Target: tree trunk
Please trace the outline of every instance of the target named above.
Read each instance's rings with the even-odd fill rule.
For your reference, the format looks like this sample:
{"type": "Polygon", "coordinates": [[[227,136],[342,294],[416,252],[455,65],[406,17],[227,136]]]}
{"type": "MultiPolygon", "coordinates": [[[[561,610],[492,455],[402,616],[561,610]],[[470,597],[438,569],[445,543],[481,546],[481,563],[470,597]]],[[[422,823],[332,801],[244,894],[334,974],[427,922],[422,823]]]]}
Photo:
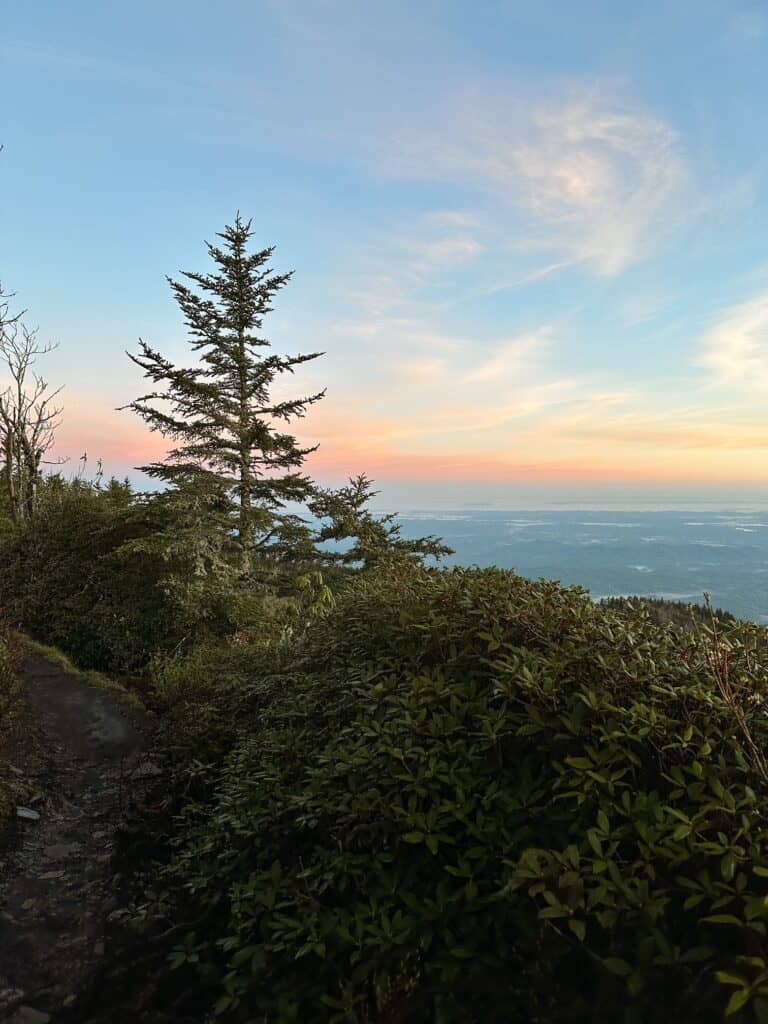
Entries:
{"type": "Polygon", "coordinates": [[[239,537],[241,549],[241,567],[244,574],[250,572],[252,565],[252,527],[251,518],[252,496],[252,476],[250,430],[250,412],[248,398],[247,357],[244,334],[242,328],[239,333],[239,358],[240,398],[239,421],[240,463],[240,484],[239,537]]]}
{"type": "Polygon", "coordinates": [[[15,520],[18,518],[16,505],[16,494],[14,468],[12,450],[12,436],[9,428],[3,442],[2,449],[4,456],[3,474],[4,486],[7,495],[11,517],[15,520]]]}

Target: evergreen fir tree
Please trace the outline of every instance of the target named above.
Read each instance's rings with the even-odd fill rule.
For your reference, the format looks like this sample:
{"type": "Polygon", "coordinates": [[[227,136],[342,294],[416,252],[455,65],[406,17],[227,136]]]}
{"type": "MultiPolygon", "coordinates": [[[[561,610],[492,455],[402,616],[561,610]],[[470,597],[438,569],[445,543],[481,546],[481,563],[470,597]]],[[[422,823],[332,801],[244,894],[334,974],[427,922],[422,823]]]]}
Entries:
{"type": "Polygon", "coordinates": [[[218,488],[228,503],[239,539],[243,570],[250,570],[256,553],[277,555],[283,541],[295,541],[302,524],[284,511],[289,502],[303,502],[312,494],[312,480],[300,470],[307,455],[318,447],[302,448],[293,435],[280,429],[281,425],[304,415],[309,406],[323,397],[326,391],[295,399],[274,400],[271,389],[277,377],[323,354],[318,352],[287,357],[274,353],[261,333],[264,316],[271,311],[274,296],[289,281],[291,273],[277,274],[268,266],[274,247],[248,253],[247,249],[252,230],[239,216],[218,235],[224,245],[205,244],[216,268],[210,273],[183,273],[189,284],[168,279],[189,331],[193,351],[198,353],[199,365],[189,368],[176,366],[141,340],[139,354],[130,356],[157,389],[129,404],[151,428],[178,442],[164,460],[140,468],[151,476],[177,486],[200,485],[205,491],[218,488]]]}
{"type": "Polygon", "coordinates": [[[350,479],[348,485],[335,490],[317,487],[309,503],[309,510],[320,524],[315,537],[318,559],[328,565],[340,565],[355,569],[366,570],[382,564],[421,561],[431,558],[437,561],[455,552],[438,537],[406,538],[401,535],[402,528],[396,513],[375,514],[368,508],[369,504],[380,492],[373,490],[373,482],[364,473],[350,479]]]}

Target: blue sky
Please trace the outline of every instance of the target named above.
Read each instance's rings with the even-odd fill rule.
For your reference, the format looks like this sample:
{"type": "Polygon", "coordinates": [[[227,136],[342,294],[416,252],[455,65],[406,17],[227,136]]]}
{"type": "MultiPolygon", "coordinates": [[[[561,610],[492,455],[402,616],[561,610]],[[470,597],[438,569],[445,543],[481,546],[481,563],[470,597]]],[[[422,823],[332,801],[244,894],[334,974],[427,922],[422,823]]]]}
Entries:
{"type": "Polygon", "coordinates": [[[129,414],[114,411],[141,391],[141,379],[123,353],[141,337],[179,359],[186,357],[184,331],[163,276],[206,265],[202,243],[239,211],[253,218],[258,244],[277,244],[275,266],[297,271],[272,318],[271,337],[280,349],[326,351],[297,384],[328,386],[328,397],[300,427],[305,436],[322,444],[313,469],[329,481],[366,469],[392,494],[418,494],[426,504],[448,495],[511,500],[525,488],[556,487],[564,492],[606,487],[732,489],[768,486],[768,143],[768,8],[762,3],[428,3],[135,3],[125,6],[76,2],[7,7],[0,14],[0,278],[59,349],[48,361],[48,376],[67,387],[61,446],[122,471],[163,449],[129,414]]]}

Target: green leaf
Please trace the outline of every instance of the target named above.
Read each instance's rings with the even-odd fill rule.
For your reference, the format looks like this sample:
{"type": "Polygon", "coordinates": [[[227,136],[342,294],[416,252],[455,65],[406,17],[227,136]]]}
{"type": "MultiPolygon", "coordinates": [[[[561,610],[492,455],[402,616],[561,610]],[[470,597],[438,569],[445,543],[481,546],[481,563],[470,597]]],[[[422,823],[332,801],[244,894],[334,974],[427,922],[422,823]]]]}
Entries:
{"type": "Polygon", "coordinates": [[[602,858],[603,852],[602,844],[596,830],[590,828],[587,832],[587,838],[590,845],[597,856],[602,858]]]}
{"type": "Polygon", "coordinates": [[[612,974],[623,977],[628,976],[631,972],[631,967],[627,962],[622,959],[613,957],[609,957],[602,960],[603,964],[612,974]]]}
{"type": "Polygon", "coordinates": [[[715,974],[716,979],[723,984],[732,985],[739,987],[743,987],[748,986],[749,983],[742,977],[727,971],[717,971],[715,974]]]}
{"type": "Polygon", "coordinates": [[[738,1012],[747,1002],[750,996],[750,988],[744,988],[739,990],[734,991],[731,996],[725,1009],[725,1016],[728,1017],[738,1012]]]}
{"type": "Polygon", "coordinates": [[[214,1015],[218,1016],[237,1005],[237,1001],[231,996],[226,993],[219,998],[214,1007],[214,1015]]]}
{"type": "Polygon", "coordinates": [[[722,878],[726,881],[732,881],[735,871],[736,861],[732,853],[730,851],[721,858],[720,867],[722,878]]]}
{"type": "Polygon", "coordinates": [[[539,911],[538,917],[541,919],[547,919],[569,917],[571,912],[568,908],[561,905],[556,906],[550,906],[539,911]]]}

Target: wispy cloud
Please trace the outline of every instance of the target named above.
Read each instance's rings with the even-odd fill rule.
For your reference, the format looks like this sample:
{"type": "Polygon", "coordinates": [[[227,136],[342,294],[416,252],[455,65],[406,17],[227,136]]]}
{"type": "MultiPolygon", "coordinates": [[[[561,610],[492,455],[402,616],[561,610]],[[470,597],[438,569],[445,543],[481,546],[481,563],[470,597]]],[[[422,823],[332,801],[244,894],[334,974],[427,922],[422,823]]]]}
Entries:
{"type": "Polygon", "coordinates": [[[538,330],[515,338],[496,347],[492,355],[481,362],[464,375],[464,381],[470,383],[507,381],[512,377],[529,376],[533,364],[537,363],[544,347],[548,344],[553,329],[545,327],[538,330]]]}
{"type": "Polygon", "coordinates": [[[702,339],[703,350],[699,363],[714,373],[715,383],[740,386],[749,389],[768,389],[768,291],[755,296],[749,300],[726,309],[702,339]]]}
{"type": "MultiPolygon", "coordinates": [[[[507,451],[529,454],[539,449],[538,425],[554,424],[566,414],[589,423],[629,400],[628,391],[606,388],[606,382],[587,375],[574,375],[562,371],[563,341],[557,323],[546,323],[510,337],[478,339],[442,331],[427,322],[382,319],[368,325],[364,335],[350,324],[351,336],[365,337],[365,359],[369,369],[369,386],[346,398],[343,405],[314,410],[309,427],[327,448],[349,448],[351,437],[364,437],[381,451],[408,453],[476,453],[480,458],[507,451]]],[[[556,439],[550,430],[547,440],[556,449],[567,429],[556,439]]]]}
{"type": "Polygon", "coordinates": [[[444,114],[436,132],[419,127],[412,135],[399,138],[386,155],[390,170],[397,174],[451,180],[479,187],[528,218],[526,244],[564,253],[571,262],[585,264],[602,276],[614,276],[651,252],[670,225],[682,217],[681,199],[688,174],[678,134],[663,118],[620,100],[617,88],[608,83],[599,88],[571,87],[555,99],[528,105],[479,90],[454,101],[449,117],[444,114]]]}
{"type": "Polygon", "coordinates": [[[427,241],[413,242],[405,246],[410,252],[413,260],[410,271],[420,277],[440,268],[453,268],[471,262],[483,251],[483,244],[475,237],[464,233],[458,234],[452,233],[427,241]]]}
{"type": "Polygon", "coordinates": [[[571,425],[571,435],[600,441],[609,431],[612,443],[638,445],[647,448],[657,448],[673,452],[681,449],[732,450],[765,450],[768,446],[768,429],[762,428],[759,423],[720,423],[714,424],[703,421],[694,423],[676,422],[671,417],[659,418],[630,415],[621,419],[590,425],[585,424],[571,425]]]}
{"type": "Polygon", "coordinates": [[[561,261],[542,266],[516,277],[493,281],[483,288],[483,294],[489,295],[504,291],[513,290],[541,280],[571,265],[569,261],[561,261]]]}

